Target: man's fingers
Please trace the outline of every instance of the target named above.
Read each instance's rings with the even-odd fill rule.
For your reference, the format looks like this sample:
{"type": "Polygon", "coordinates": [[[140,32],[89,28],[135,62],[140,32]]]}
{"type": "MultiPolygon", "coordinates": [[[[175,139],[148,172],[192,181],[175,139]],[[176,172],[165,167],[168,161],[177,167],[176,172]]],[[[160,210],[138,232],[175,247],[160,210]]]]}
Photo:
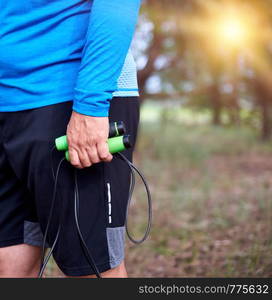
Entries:
{"type": "Polygon", "coordinates": [[[95,146],[91,146],[93,147],[89,147],[87,150],[88,156],[90,160],[92,163],[96,163],[100,162],[99,156],[98,155],[97,150],[95,146]]]}
{"type": "Polygon", "coordinates": [[[78,168],[82,168],[84,166],[82,166],[80,161],[79,158],[78,154],[76,150],[72,148],[69,148],[69,157],[70,163],[74,166],[78,168]]]}
{"type": "Polygon", "coordinates": [[[87,150],[83,148],[82,148],[78,150],[78,154],[81,165],[83,168],[88,167],[90,167],[92,165],[93,161],[90,159],[89,154],[87,150]]]}
{"type": "Polygon", "coordinates": [[[69,151],[70,163],[74,166],[78,168],[82,168],[89,167],[93,164],[98,163],[102,161],[108,162],[112,160],[112,155],[109,153],[107,143],[101,143],[97,145],[97,147],[93,146],[86,149],[81,149],[77,150],[73,148],[69,149],[69,151]]]}
{"type": "Polygon", "coordinates": [[[108,148],[107,141],[109,130],[109,117],[99,117],[87,116],[73,111],[67,128],[67,138],[69,150],[71,164],[77,167],[82,168],[91,166],[93,164],[98,163],[102,161],[111,161],[112,156],[109,152],[108,148]]]}
{"type": "Polygon", "coordinates": [[[85,149],[85,148],[76,149],[74,148],[69,148],[69,151],[70,163],[74,166],[78,168],[82,168],[89,167],[93,164],[98,163],[102,161],[106,162],[110,162],[111,161],[113,157],[109,152],[108,145],[106,142],[101,142],[103,143],[98,143],[97,146],[93,146],[85,149]]]}
{"type": "Polygon", "coordinates": [[[110,162],[112,160],[113,156],[109,153],[108,144],[106,142],[102,142],[98,144],[97,145],[97,150],[100,160],[107,162],[110,162]]]}

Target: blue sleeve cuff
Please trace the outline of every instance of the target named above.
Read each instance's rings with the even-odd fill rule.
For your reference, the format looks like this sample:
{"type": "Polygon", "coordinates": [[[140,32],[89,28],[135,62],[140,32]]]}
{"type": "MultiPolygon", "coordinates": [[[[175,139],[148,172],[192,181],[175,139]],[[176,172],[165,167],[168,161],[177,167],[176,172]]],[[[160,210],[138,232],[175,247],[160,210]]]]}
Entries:
{"type": "Polygon", "coordinates": [[[112,93],[103,91],[99,92],[92,93],[85,90],[75,89],[73,108],[73,110],[81,114],[97,117],[108,117],[109,115],[110,101],[112,98],[112,93]]]}

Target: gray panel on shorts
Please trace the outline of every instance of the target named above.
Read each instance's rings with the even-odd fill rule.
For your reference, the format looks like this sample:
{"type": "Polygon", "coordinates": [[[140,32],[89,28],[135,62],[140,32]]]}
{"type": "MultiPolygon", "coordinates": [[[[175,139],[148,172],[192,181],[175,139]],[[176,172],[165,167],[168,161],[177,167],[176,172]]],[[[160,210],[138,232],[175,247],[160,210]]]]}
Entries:
{"type": "MultiPolygon", "coordinates": [[[[43,235],[39,223],[27,221],[24,221],[24,243],[29,245],[42,247],[43,243],[43,235]]],[[[48,244],[46,244],[46,247],[48,247],[48,244]]]]}
{"type": "Polygon", "coordinates": [[[110,228],[111,227],[106,228],[107,239],[110,262],[111,269],[117,266],[123,261],[124,257],[125,237],[125,228],[123,225],[122,227],[118,227],[110,228]]]}

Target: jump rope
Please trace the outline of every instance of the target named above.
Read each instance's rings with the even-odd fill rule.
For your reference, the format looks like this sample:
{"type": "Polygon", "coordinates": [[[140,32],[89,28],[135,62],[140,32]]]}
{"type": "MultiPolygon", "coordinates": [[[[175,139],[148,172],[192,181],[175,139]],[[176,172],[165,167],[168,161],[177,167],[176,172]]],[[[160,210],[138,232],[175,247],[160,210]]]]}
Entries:
{"type": "MultiPolygon", "coordinates": [[[[135,244],[141,244],[146,240],[151,230],[152,216],[152,202],[151,195],[148,184],[143,174],[133,164],[120,152],[131,147],[130,136],[126,134],[125,124],[121,121],[119,122],[111,122],[109,128],[109,138],[108,140],[109,152],[117,157],[127,164],[130,170],[130,182],[128,198],[126,210],[125,225],[126,232],[129,240],[135,244]],[[128,229],[128,215],[136,180],[135,173],[137,173],[141,179],[145,187],[147,195],[148,215],[147,226],[144,234],[142,238],[138,240],[133,238],[128,229]]],[[[69,157],[67,137],[63,136],[55,139],[55,144],[51,151],[51,170],[54,181],[53,195],[46,227],[44,234],[43,241],[41,263],[40,269],[38,277],[41,278],[56,246],[58,241],[63,224],[63,201],[61,196],[60,199],[60,207],[61,213],[59,217],[59,223],[55,238],[52,244],[52,246],[47,255],[45,256],[48,232],[51,224],[52,219],[57,196],[58,180],[62,165],[66,160],[69,161],[69,157]],[[65,156],[59,162],[55,172],[53,164],[53,155],[56,150],[61,151],[65,151],[65,156]]],[[[97,278],[102,278],[83,236],[79,223],[80,218],[79,209],[80,202],[77,175],[77,169],[74,167],[74,215],[77,232],[84,255],[97,278]]]]}

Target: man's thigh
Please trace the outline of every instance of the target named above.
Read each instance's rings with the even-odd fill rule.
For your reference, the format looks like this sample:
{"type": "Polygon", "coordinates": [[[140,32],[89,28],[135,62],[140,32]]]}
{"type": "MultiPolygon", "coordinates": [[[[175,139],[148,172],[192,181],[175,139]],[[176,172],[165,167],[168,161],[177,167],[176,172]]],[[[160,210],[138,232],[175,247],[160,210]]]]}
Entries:
{"type": "Polygon", "coordinates": [[[34,198],[24,182],[17,175],[12,166],[12,160],[8,157],[7,152],[4,146],[6,142],[4,121],[9,115],[0,112],[0,248],[6,248],[6,247],[28,243],[34,246],[40,246],[42,239],[40,228],[37,217],[34,198]]]}

